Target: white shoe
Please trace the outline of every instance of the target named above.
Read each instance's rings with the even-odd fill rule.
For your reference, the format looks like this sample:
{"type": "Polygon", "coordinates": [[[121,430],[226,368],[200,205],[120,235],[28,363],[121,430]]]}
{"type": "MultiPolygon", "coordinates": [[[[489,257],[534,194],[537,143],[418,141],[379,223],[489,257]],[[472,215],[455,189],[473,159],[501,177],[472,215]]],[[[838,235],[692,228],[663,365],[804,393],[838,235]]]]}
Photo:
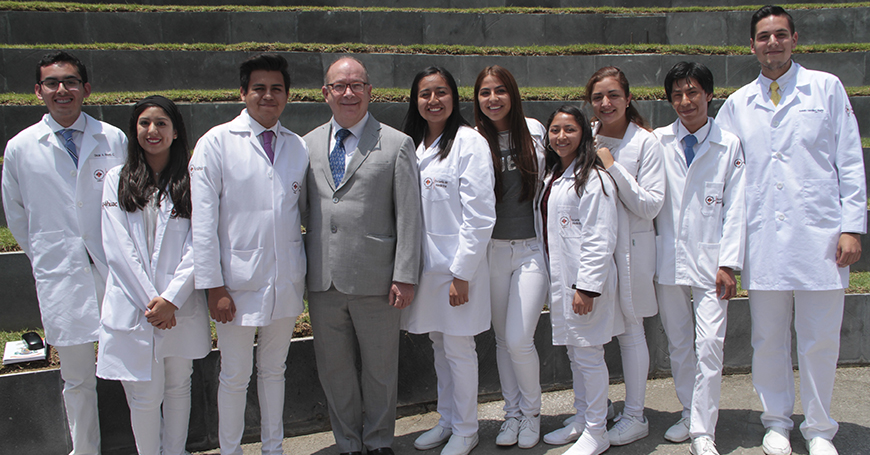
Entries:
{"type": "Polygon", "coordinates": [[[692,440],[690,447],[690,453],[693,455],[719,455],[719,454],[712,439],[706,436],[701,436],[692,440]]]}
{"type": "MultiPolygon", "coordinates": [[[[607,407],[606,420],[610,420],[614,419],[615,415],[615,410],[612,402],[609,398],[607,401],[607,407]]],[[[575,414],[563,420],[563,426],[566,426],[575,421],[576,417],[577,417],[576,412],[575,414]]]]}
{"type": "Polygon", "coordinates": [[[428,450],[436,447],[447,441],[452,436],[452,429],[441,427],[438,423],[436,426],[421,435],[415,440],[414,445],[417,450],[428,450]]]}
{"type": "Polygon", "coordinates": [[[779,427],[769,427],[766,431],[762,444],[763,452],[767,455],[790,455],[792,452],[789,437],[789,430],[779,427]]]}
{"type": "Polygon", "coordinates": [[[807,441],[807,448],[809,452],[809,455],[838,455],[838,452],[830,440],[825,439],[821,437],[816,437],[807,441]]]}
{"type": "Polygon", "coordinates": [[[520,421],[514,417],[509,417],[502,424],[496,439],[496,444],[499,446],[511,446],[517,443],[520,426],[520,421]]]}
{"type": "Polygon", "coordinates": [[[441,452],[441,455],[467,455],[478,445],[479,439],[478,432],[473,435],[468,437],[464,437],[456,435],[451,435],[447,443],[447,444],[441,452]]]}
{"type": "Polygon", "coordinates": [[[536,415],[538,416],[532,417],[523,416],[520,424],[518,438],[518,447],[524,449],[531,448],[538,444],[540,437],[540,414],[536,415]]]}
{"type": "Polygon", "coordinates": [[[628,444],[648,436],[649,432],[649,422],[643,417],[641,417],[642,420],[632,416],[621,414],[615,419],[615,424],[608,432],[608,436],[611,445],[619,446],[628,444]]]}
{"type": "Polygon", "coordinates": [[[598,455],[604,452],[610,448],[610,442],[605,432],[599,435],[593,435],[586,430],[573,446],[562,455],[598,455]]]}
{"type": "Polygon", "coordinates": [[[689,439],[689,433],[690,419],[687,417],[683,417],[666,431],[664,438],[670,442],[679,443],[683,442],[689,439]]]}
{"type": "Polygon", "coordinates": [[[545,443],[553,445],[564,445],[578,440],[583,432],[585,427],[585,423],[582,425],[575,421],[560,429],[550,432],[543,437],[545,443]]]}

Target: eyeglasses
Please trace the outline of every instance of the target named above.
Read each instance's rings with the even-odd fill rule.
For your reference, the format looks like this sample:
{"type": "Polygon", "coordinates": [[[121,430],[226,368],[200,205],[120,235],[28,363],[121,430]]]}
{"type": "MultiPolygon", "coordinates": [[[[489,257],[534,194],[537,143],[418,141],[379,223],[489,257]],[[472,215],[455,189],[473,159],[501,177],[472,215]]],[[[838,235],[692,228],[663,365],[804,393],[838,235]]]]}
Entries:
{"type": "Polygon", "coordinates": [[[331,88],[332,92],[339,95],[344,94],[347,88],[350,87],[353,93],[362,93],[366,85],[370,85],[367,83],[357,82],[349,84],[340,83],[330,84],[326,84],[326,87],[331,88]]]}
{"type": "Polygon", "coordinates": [[[54,91],[58,89],[61,82],[67,90],[79,90],[81,87],[83,82],[81,79],[74,77],[67,77],[66,79],[60,80],[53,78],[46,78],[45,80],[39,81],[39,85],[48,90],[54,91]]]}

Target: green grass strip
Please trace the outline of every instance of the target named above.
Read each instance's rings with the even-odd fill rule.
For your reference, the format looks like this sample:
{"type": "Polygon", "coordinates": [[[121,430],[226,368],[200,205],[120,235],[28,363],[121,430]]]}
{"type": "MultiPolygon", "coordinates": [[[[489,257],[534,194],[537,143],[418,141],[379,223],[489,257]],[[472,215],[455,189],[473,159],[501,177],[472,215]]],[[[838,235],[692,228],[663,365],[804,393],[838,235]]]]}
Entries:
{"type": "MultiPolygon", "coordinates": [[[[618,14],[629,15],[656,14],[680,12],[707,12],[756,11],[762,5],[716,6],[643,7],[556,7],[552,8],[542,7],[519,7],[461,8],[422,8],[326,6],[322,7],[308,6],[263,6],[221,5],[213,6],[110,4],[92,4],[68,2],[14,1],[1,1],[0,10],[15,11],[80,12],[273,12],[304,11],[415,12],[474,14],[618,14]]],[[[870,6],[870,2],[833,4],[803,3],[780,5],[788,10],[811,9],[856,8],[870,6]]]]}
{"type": "Polygon", "coordinates": [[[0,226],[0,252],[20,251],[20,249],[16,241],[8,228],[4,226],[0,226]]]}
{"type": "MultiPolygon", "coordinates": [[[[609,45],[597,44],[581,44],[561,46],[519,46],[507,47],[421,44],[405,45],[386,45],[351,43],[332,44],[314,43],[270,43],[244,42],[231,44],[213,43],[164,43],[150,44],[128,43],[94,43],[0,44],[1,49],[44,49],[150,51],[270,52],[339,53],[377,53],[400,54],[544,56],[620,54],[695,55],[751,55],[748,46],[723,46],[644,44],[609,45]]],[[[870,52],[870,43],[838,43],[818,45],[798,45],[793,51],[797,54],[859,52],[870,52]]]]}

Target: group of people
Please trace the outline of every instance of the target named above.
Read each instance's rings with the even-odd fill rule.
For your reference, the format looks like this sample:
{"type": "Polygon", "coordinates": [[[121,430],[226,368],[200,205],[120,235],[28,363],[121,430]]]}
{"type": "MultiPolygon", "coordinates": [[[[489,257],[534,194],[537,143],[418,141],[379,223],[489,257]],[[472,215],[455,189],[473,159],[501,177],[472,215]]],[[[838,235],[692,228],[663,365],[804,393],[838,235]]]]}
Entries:
{"type": "Polygon", "coordinates": [[[208,130],[189,155],[187,132],[177,105],[159,94],[135,103],[127,134],[80,111],[91,89],[84,64],[67,52],[48,53],[38,64],[35,91],[50,113],[7,143],[1,194],[9,227],[32,263],[46,337],[59,353],[74,454],[99,454],[95,376],[123,382],[139,454],[184,455],[189,416],[192,361],[209,353],[209,316],[215,321],[221,360],[218,394],[219,441],[222,455],[240,455],[247,393],[256,351],[262,454],[282,454],[285,366],[296,318],[303,310],[303,291],[307,287],[317,367],[339,453],[389,455],[395,429],[399,332],[428,333],[433,345],[440,420],[413,443],[421,451],[445,445],[441,455],[467,455],[479,443],[477,412],[478,370],[474,336],[493,327],[505,415],[495,444],[533,448],[541,438],[541,384],[534,334],[543,305],[549,304],[554,344],[566,346],[572,370],[576,413],[542,439],[549,444],[570,444],[570,455],[596,455],[650,434],[643,407],[649,360],[643,320],[659,313],[666,333],[681,417],[663,436],[674,443],[691,439],[690,454],[714,455],[728,300],[736,295],[736,270],[749,292],[752,321],[753,383],[763,405],[764,454],[789,455],[794,401],[790,328],[794,312],[805,417],[801,429],[811,455],[837,454],[832,442],[838,426],[829,415],[849,266],[859,259],[867,214],[863,162],[856,120],[841,82],[829,73],[807,70],[790,59],[797,37],[792,19],[784,9],[767,5],[752,16],[751,50],[762,64],[759,78],[728,97],[715,120],[707,114],[714,90],[712,72],[699,63],[679,62],[666,75],[663,86],[679,120],[654,132],[636,109],[626,77],[617,67],[601,67],[589,80],[583,96],[595,115],[589,120],[577,106],[563,105],[543,123],[524,116],[517,82],[506,68],[490,65],[474,82],[474,126],[461,117],[457,82],[446,68],[428,67],[414,77],[402,132],[377,121],[368,111],[372,87],[366,67],[354,57],[340,57],[326,70],[322,92],[333,118],[301,138],[280,124],[291,80],[284,57],[261,53],[240,64],[240,96],[246,107],[234,120],[208,130]],[[604,345],[616,335],[621,350],[626,392],[625,405],[612,426],[604,345]],[[93,342],[100,341],[95,366],[93,342]]]}

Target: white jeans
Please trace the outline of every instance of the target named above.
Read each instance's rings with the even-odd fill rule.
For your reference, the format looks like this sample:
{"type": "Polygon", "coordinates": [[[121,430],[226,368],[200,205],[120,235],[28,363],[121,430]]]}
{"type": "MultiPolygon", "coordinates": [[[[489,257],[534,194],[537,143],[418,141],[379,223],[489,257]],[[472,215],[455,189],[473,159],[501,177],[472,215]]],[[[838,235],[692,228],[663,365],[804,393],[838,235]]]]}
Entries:
{"type": "Polygon", "coordinates": [[[477,407],[478,381],[478,364],[474,336],[454,336],[445,334],[441,332],[430,332],[429,336],[433,343],[434,357],[434,364],[437,376],[437,389],[438,395],[437,410],[441,416],[439,422],[442,427],[452,429],[453,434],[464,437],[470,437],[477,433],[478,429],[477,407]]]}
{"type": "Polygon", "coordinates": [[[690,418],[690,436],[694,438],[705,436],[715,439],[715,429],[718,419],[723,362],[723,352],[726,330],[728,301],[719,299],[715,290],[696,287],[663,285],[656,283],[656,289],[661,320],[668,339],[672,374],[677,395],[684,408],[682,415],[690,418]]]}
{"type": "Polygon", "coordinates": [[[163,359],[152,359],[152,381],[122,381],[130,410],[132,427],[139,455],[183,455],[187,439],[190,411],[190,391],[192,367],[192,360],[178,357],[167,357],[163,359]]]}
{"type": "Polygon", "coordinates": [[[623,414],[632,416],[641,419],[644,414],[646,383],[649,371],[649,352],[645,335],[643,321],[636,323],[625,320],[625,333],[616,336],[619,343],[623,369],[623,373],[626,392],[623,414]]]}
{"type": "MultiPolygon", "coordinates": [[[[240,444],[245,425],[245,413],[247,390],[252,372],[253,360],[253,340],[257,327],[238,326],[218,323],[216,327],[221,358],[220,382],[218,391],[219,439],[222,455],[242,455],[240,444]]],[[[295,324],[295,318],[283,318],[272,322],[269,326],[260,327],[257,342],[257,386],[260,410],[262,455],[282,455],[284,397],[286,360],[295,324]]]]}
{"type": "Polygon", "coordinates": [[[541,406],[541,392],[539,358],[534,342],[534,335],[543,306],[547,299],[549,280],[543,256],[536,239],[516,240],[502,240],[494,239],[490,241],[489,255],[492,322],[496,342],[498,370],[504,402],[505,418],[540,415],[541,406]]]}
{"type": "Polygon", "coordinates": [[[791,429],[795,397],[792,356],[791,322],[793,317],[797,339],[801,397],[805,418],[800,427],[803,436],[808,440],[815,437],[831,440],[837,432],[838,424],[829,416],[837,362],[839,354],[840,333],[844,308],[844,289],[824,291],[748,291],[752,321],[752,346],[754,350],[752,369],[753,384],[760,398],[764,411],[761,416],[764,427],[779,427],[791,429]]]}
{"type": "Polygon", "coordinates": [[[96,387],[96,373],[94,342],[68,346],[54,346],[59,354],[61,375],[64,382],[63,397],[73,446],[73,450],[70,455],[98,455],[100,451],[100,433],[96,387]]]}
{"type": "Polygon", "coordinates": [[[575,407],[577,411],[576,419],[582,419],[585,424],[585,430],[593,434],[600,435],[606,432],[607,397],[609,381],[609,374],[604,358],[604,346],[594,346],[582,347],[567,345],[567,352],[572,369],[575,401],[575,407]]]}

